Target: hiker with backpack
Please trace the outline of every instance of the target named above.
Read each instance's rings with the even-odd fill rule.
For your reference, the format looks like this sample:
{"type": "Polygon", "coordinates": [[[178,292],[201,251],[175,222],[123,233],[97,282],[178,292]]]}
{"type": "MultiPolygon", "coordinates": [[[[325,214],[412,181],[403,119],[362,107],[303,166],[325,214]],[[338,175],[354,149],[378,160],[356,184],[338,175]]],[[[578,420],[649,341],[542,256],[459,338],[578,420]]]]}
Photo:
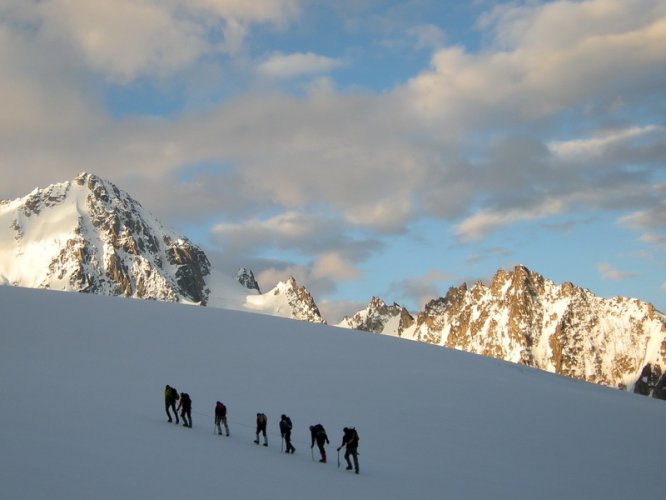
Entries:
{"type": "Polygon", "coordinates": [[[176,424],[180,423],[179,422],[178,415],[176,407],[176,401],[180,398],[176,389],[168,385],[166,385],[164,390],[165,406],[166,413],[168,417],[168,422],[172,422],[172,418],[170,413],[170,409],[172,409],[176,420],[176,424]]]}
{"type": "Polygon", "coordinates": [[[290,418],[282,413],[281,419],[279,424],[281,435],[285,442],[286,446],[285,453],[294,453],[295,449],[291,442],[291,438],[292,422],[290,418]]]}
{"type": "Polygon", "coordinates": [[[326,453],[324,443],[329,444],[329,440],[327,436],[326,432],[324,428],[321,424],[316,424],[318,425],[310,426],[311,438],[311,450],[314,446],[315,442],[317,443],[320,453],[322,459],[318,460],[322,463],[326,463],[326,453]]]}
{"type": "Polygon", "coordinates": [[[267,427],[267,418],[265,414],[261,413],[257,413],[256,420],[256,438],[254,442],[255,444],[259,444],[259,438],[261,432],[264,438],[264,446],[268,446],[266,429],[267,427]]]}
{"type": "Polygon", "coordinates": [[[359,439],[357,431],[353,428],[349,428],[345,427],[343,430],[342,444],[337,449],[338,453],[344,445],[346,447],[346,451],[344,457],[347,463],[347,467],[346,470],[352,470],[352,465],[349,457],[352,456],[354,463],[354,469],[356,474],[359,474],[358,453],[358,445],[359,439]]]}
{"type": "Polygon", "coordinates": [[[176,409],[176,402],[179,398],[177,390],[169,385],[166,385],[164,390],[165,410],[168,418],[168,422],[172,422],[172,418],[170,413],[170,409],[173,410],[177,425],[179,423],[177,410],[176,409]]]}
{"type": "Polygon", "coordinates": [[[187,427],[192,428],[191,405],[192,403],[189,394],[181,392],[180,397],[178,408],[181,412],[181,417],[183,421],[183,426],[187,427]]]}
{"type": "Polygon", "coordinates": [[[217,400],[215,408],[215,425],[217,428],[219,436],[223,434],[222,433],[221,424],[223,424],[226,432],[226,436],[229,437],[229,429],[227,423],[226,412],[227,414],[227,409],[225,405],[217,400]]]}

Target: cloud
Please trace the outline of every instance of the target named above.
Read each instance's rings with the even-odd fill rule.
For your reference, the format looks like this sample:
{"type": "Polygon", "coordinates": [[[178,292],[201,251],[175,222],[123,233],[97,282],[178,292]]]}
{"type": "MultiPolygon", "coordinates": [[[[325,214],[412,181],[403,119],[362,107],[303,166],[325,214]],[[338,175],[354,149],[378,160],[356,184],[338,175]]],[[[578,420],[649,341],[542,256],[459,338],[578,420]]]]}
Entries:
{"type": "Polygon", "coordinates": [[[267,77],[272,78],[283,78],[283,79],[327,73],[343,65],[343,63],[339,60],[309,52],[307,53],[293,53],[289,54],[275,53],[259,64],[257,68],[258,72],[267,77]]]}
{"type": "Polygon", "coordinates": [[[241,49],[249,27],[254,23],[270,23],[282,25],[299,14],[300,9],[297,0],[261,0],[250,2],[231,0],[171,0],[163,2],[151,2],[143,0],[51,0],[47,2],[15,2],[10,0],[8,17],[14,29],[31,32],[59,50],[72,52],[72,57],[80,57],[89,69],[123,85],[140,77],[164,77],[190,66],[208,53],[236,53],[241,49]]]}
{"type": "Polygon", "coordinates": [[[446,272],[439,269],[432,269],[423,274],[390,284],[390,295],[400,297],[410,305],[415,304],[420,311],[429,301],[442,295],[440,289],[441,283],[453,280],[454,276],[446,272]]]}
{"type": "Polygon", "coordinates": [[[640,240],[647,243],[654,244],[662,246],[666,246],[666,236],[660,234],[652,233],[644,233],[640,238],[640,240]]]}
{"type": "Polygon", "coordinates": [[[634,229],[662,229],[666,228],[666,200],[664,197],[666,194],[666,184],[654,185],[654,194],[658,197],[659,201],[652,207],[648,210],[637,211],[620,219],[621,224],[634,229]]]}
{"type": "Polygon", "coordinates": [[[616,269],[608,263],[600,263],[595,267],[603,279],[608,280],[616,281],[623,280],[636,276],[636,273],[621,271],[616,269]]]}
{"type": "Polygon", "coordinates": [[[554,154],[563,157],[568,157],[586,155],[600,155],[608,148],[614,145],[624,143],[629,139],[634,139],[657,132],[664,132],[665,128],[663,126],[651,125],[641,126],[630,127],[626,129],[606,132],[599,136],[593,138],[564,141],[551,142],[548,146],[549,150],[554,154]]]}
{"type": "Polygon", "coordinates": [[[362,272],[347,259],[336,252],[328,252],[318,256],[313,265],[312,274],[313,278],[329,278],[336,281],[341,281],[356,280],[362,276],[362,272]]]}
{"type": "Polygon", "coordinates": [[[443,30],[437,26],[430,24],[424,24],[422,25],[414,26],[408,29],[407,30],[407,34],[413,41],[416,48],[421,49],[428,49],[441,48],[444,44],[446,36],[443,30]]]}
{"type": "Polygon", "coordinates": [[[472,55],[459,46],[443,48],[433,55],[430,68],[410,80],[404,91],[404,99],[414,104],[414,110],[425,119],[470,124],[478,126],[543,118],[586,102],[604,100],[615,101],[619,95],[628,102],[646,98],[640,94],[655,95],[652,80],[654,66],[666,64],[666,14],[663,3],[658,1],[610,1],[554,2],[543,4],[513,5],[497,9],[484,17],[479,26],[494,35],[491,48],[472,55]]]}
{"type": "Polygon", "coordinates": [[[478,241],[482,239],[490,233],[496,231],[501,228],[520,222],[544,218],[561,213],[564,209],[563,199],[549,198],[522,208],[511,208],[503,210],[493,210],[481,211],[465,219],[454,227],[454,233],[461,241],[466,242],[478,241]]]}
{"type": "Polygon", "coordinates": [[[341,221],[313,214],[289,212],[265,219],[247,219],[237,223],[218,223],[211,231],[212,244],[221,250],[219,261],[224,262],[235,262],[235,267],[249,266],[261,276],[263,281],[268,281],[288,271],[317,292],[330,292],[335,289],[335,282],[357,280],[363,275],[358,265],[382,248],[380,241],[367,236],[353,237],[348,235],[341,221]],[[261,258],[261,256],[273,253],[276,249],[293,256],[293,261],[278,262],[261,258]]]}

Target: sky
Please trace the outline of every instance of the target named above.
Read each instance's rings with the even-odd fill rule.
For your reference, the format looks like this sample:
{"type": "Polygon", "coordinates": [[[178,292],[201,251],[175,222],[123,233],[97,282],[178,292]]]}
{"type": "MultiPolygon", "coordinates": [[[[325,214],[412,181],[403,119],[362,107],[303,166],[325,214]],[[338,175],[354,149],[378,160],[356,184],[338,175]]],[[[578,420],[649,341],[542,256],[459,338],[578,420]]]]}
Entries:
{"type": "Polygon", "coordinates": [[[522,264],[558,283],[570,281],[603,297],[634,296],[666,311],[666,5],[662,0],[514,1],[253,0],[0,0],[0,199],[12,199],[86,171],[113,181],[166,223],[202,246],[216,266],[232,275],[241,266],[252,268],[263,290],[292,275],[309,289],[329,322],[365,306],[373,295],[415,311],[453,286],[491,278],[498,269],[522,264]]]}
{"type": "Polygon", "coordinates": [[[0,396],[10,404],[0,414],[0,481],[4,498],[25,500],[209,499],[225,498],[290,500],[311,499],[389,500],[410,498],[485,499],[663,499],[663,401],[583,382],[494,359],[402,339],[250,313],[149,301],[1,286],[0,299],[0,396]],[[192,429],[167,422],[162,394],[167,383],[192,398],[192,429]],[[337,455],[345,425],[359,432],[359,475],[344,470],[344,450],[337,455]],[[323,424],[329,439],[327,464],[318,463],[317,449],[310,453],[309,425],[323,424]],[[291,416],[294,455],[282,453],[278,423],[281,413],[291,416]],[[218,399],[226,404],[230,437],[216,435],[213,426],[213,408],[218,399]],[[267,414],[268,447],[254,445],[257,412],[267,414]]]}

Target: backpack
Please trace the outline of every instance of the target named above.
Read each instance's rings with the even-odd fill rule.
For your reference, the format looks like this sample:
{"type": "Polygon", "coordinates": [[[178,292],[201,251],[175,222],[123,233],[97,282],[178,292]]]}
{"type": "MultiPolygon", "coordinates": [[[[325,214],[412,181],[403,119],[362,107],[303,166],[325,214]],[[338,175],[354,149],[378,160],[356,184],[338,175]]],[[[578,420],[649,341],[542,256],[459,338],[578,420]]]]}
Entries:
{"type": "Polygon", "coordinates": [[[266,423],[266,418],[265,414],[261,413],[257,415],[257,422],[258,424],[262,424],[266,423]]]}
{"type": "Polygon", "coordinates": [[[170,386],[167,386],[165,390],[165,399],[170,403],[174,402],[180,398],[176,389],[170,386]]]}
{"type": "Polygon", "coordinates": [[[358,434],[355,428],[352,428],[348,430],[347,443],[349,445],[353,447],[354,447],[358,446],[359,438],[358,434]]]}
{"type": "Polygon", "coordinates": [[[285,416],[280,422],[280,429],[282,433],[284,433],[291,430],[292,428],[292,423],[290,418],[285,416]]]}
{"type": "Polygon", "coordinates": [[[216,405],[215,411],[216,415],[222,417],[226,416],[226,407],[223,403],[219,402],[216,405]]]}
{"type": "Polygon", "coordinates": [[[292,422],[290,418],[288,417],[286,417],[285,420],[286,426],[288,430],[291,430],[292,428],[292,422]]]}
{"type": "Polygon", "coordinates": [[[191,400],[188,393],[183,393],[181,396],[181,404],[183,408],[188,409],[191,407],[191,400]]]}

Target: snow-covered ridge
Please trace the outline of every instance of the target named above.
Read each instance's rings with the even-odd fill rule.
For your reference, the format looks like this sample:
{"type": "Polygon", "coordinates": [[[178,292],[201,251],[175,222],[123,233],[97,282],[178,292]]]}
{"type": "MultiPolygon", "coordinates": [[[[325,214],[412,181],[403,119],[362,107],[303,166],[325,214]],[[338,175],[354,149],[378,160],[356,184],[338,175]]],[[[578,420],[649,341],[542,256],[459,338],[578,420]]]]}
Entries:
{"type": "Polygon", "coordinates": [[[44,189],[36,189],[24,198],[17,199],[0,207],[0,276],[13,285],[171,301],[179,301],[205,304],[209,292],[203,279],[209,272],[209,262],[201,250],[185,238],[164,226],[135,200],[112,184],[94,175],[82,173],[72,181],[52,185],[44,189]]]}
{"type": "Polygon", "coordinates": [[[666,377],[660,377],[666,364],[666,317],[655,310],[653,306],[635,299],[622,298],[604,299],[570,283],[558,285],[521,265],[510,272],[499,271],[488,285],[478,282],[469,289],[464,285],[450,289],[445,296],[429,302],[422,312],[412,316],[399,305],[387,306],[379,299],[373,298],[367,308],[344,320],[338,326],[375,332],[480,354],[530,366],[567,376],[614,387],[634,387],[637,381],[645,379],[647,388],[639,384],[639,392],[661,396],[666,377]],[[651,376],[640,376],[647,369],[651,376]]]}
{"type": "Polygon", "coordinates": [[[251,271],[241,268],[235,279],[214,269],[204,252],[185,237],[164,225],[127,193],[108,181],[88,173],[82,173],[73,180],[34,190],[25,197],[0,203],[0,284],[28,287],[111,295],[239,309],[317,322],[323,322],[311,295],[292,280],[283,283],[263,297],[251,271]]]}

